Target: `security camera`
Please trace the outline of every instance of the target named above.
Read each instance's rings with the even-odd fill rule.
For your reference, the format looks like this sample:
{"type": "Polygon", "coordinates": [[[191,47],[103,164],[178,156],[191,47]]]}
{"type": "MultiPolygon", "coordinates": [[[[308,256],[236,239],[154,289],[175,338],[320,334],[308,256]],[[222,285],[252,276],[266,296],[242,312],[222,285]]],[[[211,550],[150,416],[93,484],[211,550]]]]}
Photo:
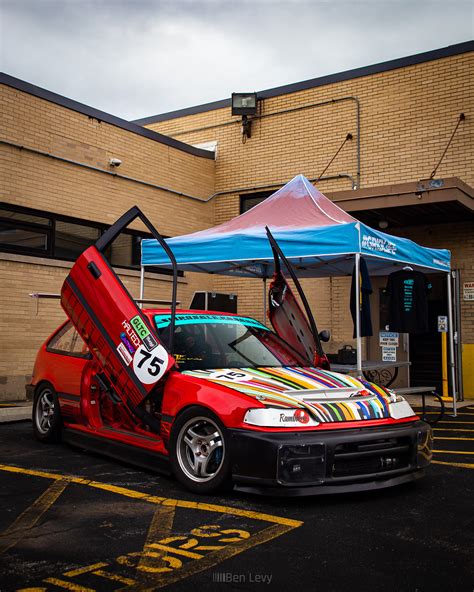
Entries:
{"type": "Polygon", "coordinates": [[[112,167],[118,167],[122,164],[122,160],[121,160],[117,158],[110,158],[109,161],[109,165],[112,167]]]}

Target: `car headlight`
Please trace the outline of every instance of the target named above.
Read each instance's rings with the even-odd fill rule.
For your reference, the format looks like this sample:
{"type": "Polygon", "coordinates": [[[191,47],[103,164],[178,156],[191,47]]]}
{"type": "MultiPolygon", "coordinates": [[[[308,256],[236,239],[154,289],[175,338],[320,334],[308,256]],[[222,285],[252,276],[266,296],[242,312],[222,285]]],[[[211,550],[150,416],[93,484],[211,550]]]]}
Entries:
{"type": "Polygon", "coordinates": [[[395,393],[391,392],[391,401],[389,404],[390,414],[393,419],[400,419],[415,416],[416,414],[411,407],[404,397],[400,396],[395,393]]]}
{"type": "Polygon", "coordinates": [[[320,422],[316,421],[305,409],[290,409],[270,408],[260,408],[248,409],[244,417],[244,423],[251,425],[263,427],[286,427],[291,428],[307,426],[318,426],[320,422]]]}

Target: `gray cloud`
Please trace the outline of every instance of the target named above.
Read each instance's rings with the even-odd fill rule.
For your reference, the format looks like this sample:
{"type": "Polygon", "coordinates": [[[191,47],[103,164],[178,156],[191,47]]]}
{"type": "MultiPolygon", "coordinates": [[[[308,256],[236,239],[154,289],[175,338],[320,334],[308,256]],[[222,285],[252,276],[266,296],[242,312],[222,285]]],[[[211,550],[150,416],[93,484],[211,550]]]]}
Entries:
{"type": "Polygon", "coordinates": [[[154,0],[0,0],[2,69],[10,74],[90,105],[129,119],[150,115],[227,97],[235,90],[259,90],[433,49],[473,38],[472,2],[462,0],[417,0],[368,0],[348,2],[339,0],[234,1],[190,0],[165,1],[154,0]]]}

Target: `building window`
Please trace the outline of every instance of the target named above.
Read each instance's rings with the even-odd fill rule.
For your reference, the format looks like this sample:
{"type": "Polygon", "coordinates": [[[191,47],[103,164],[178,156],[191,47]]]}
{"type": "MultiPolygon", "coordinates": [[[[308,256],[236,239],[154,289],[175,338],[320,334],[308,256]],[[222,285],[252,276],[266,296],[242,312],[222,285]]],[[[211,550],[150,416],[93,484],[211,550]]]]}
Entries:
{"type": "Polygon", "coordinates": [[[51,240],[52,226],[50,220],[42,216],[38,216],[9,209],[0,208],[0,243],[2,250],[24,254],[47,255],[51,240]]]}
{"type": "MultiPolygon", "coordinates": [[[[68,261],[75,261],[80,254],[91,245],[95,243],[108,226],[100,223],[82,220],[7,204],[0,204],[0,250],[6,252],[57,259],[68,261]]],[[[142,238],[152,238],[151,234],[139,232],[134,230],[124,230],[110,245],[105,254],[112,266],[134,269],[140,269],[140,248],[142,238]]],[[[147,266],[147,271],[157,273],[172,274],[171,270],[147,266]]],[[[179,272],[180,277],[184,274],[179,272]]]]}
{"type": "Polygon", "coordinates": [[[100,229],[82,224],[67,222],[60,220],[56,220],[54,226],[54,243],[53,254],[55,258],[66,260],[74,260],[87,248],[96,242],[101,233],[100,229]]]}
{"type": "Polygon", "coordinates": [[[244,213],[248,211],[260,203],[268,197],[274,192],[268,190],[267,192],[263,192],[241,195],[240,198],[240,214],[244,213]]]}

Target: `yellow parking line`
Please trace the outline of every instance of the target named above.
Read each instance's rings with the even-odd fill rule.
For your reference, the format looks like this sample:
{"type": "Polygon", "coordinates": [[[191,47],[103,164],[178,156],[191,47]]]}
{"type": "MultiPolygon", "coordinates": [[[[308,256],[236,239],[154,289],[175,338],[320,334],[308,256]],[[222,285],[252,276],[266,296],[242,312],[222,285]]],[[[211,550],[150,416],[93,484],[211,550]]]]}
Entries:
{"type": "Polygon", "coordinates": [[[434,460],[432,460],[432,464],[447,465],[462,468],[474,469],[474,464],[466,463],[446,462],[434,460]]]}
{"type": "Polygon", "coordinates": [[[454,440],[473,441],[474,439],[474,438],[466,437],[445,437],[435,436],[435,440],[454,440]]]}
{"type": "Polygon", "coordinates": [[[89,588],[78,585],[71,582],[64,581],[57,578],[46,578],[44,582],[53,584],[59,587],[64,588],[70,590],[74,592],[97,592],[93,589],[89,588]]]}
{"type": "Polygon", "coordinates": [[[470,429],[466,428],[467,429],[459,428],[433,428],[434,431],[445,431],[464,432],[474,432],[474,429],[470,429]]]}
{"type": "Polygon", "coordinates": [[[183,565],[183,567],[170,573],[158,575],[153,581],[153,590],[165,587],[201,572],[205,571],[218,564],[246,550],[267,542],[282,535],[294,528],[287,525],[275,524],[268,527],[254,535],[238,543],[226,547],[225,549],[209,553],[198,561],[191,561],[183,565]]]}
{"type": "Polygon", "coordinates": [[[164,551],[194,559],[200,559],[204,556],[201,554],[192,552],[157,543],[150,543],[147,547],[164,551]]]}
{"type": "Polygon", "coordinates": [[[93,574],[110,580],[119,582],[128,586],[133,585],[137,582],[130,578],[125,577],[119,574],[110,573],[103,570],[95,570],[93,574]]]}
{"type": "Polygon", "coordinates": [[[472,452],[463,451],[449,450],[434,450],[431,452],[436,453],[456,454],[459,454],[470,455],[474,456],[474,451],[472,452]]]}
{"type": "MultiPolygon", "coordinates": [[[[144,548],[151,556],[153,552],[149,549],[158,549],[155,555],[159,558],[158,553],[182,555],[199,561],[189,561],[183,565],[176,557],[175,561],[180,563],[180,569],[176,569],[171,572],[163,570],[158,576],[154,574],[151,582],[146,578],[140,581],[119,577],[99,568],[109,564],[96,564],[65,572],[66,578],[92,571],[96,575],[112,579],[131,587],[124,589],[144,592],[161,588],[206,570],[240,553],[274,539],[302,525],[303,521],[228,506],[160,497],[129,489],[70,475],[62,475],[7,465],[0,464],[1,471],[38,477],[55,480],[53,485],[59,488],[70,483],[92,487],[161,506],[167,523],[163,528],[163,532],[172,527],[175,508],[193,509],[235,516],[272,523],[254,535],[226,547],[217,549],[205,555],[155,542],[150,542],[151,534],[159,532],[158,511],[152,521],[144,548]]],[[[57,578],[47,578],[42,582],[75,592],[96,592],[89,588],[57,578]]],[[[132,553],[131,555],[141,555],[141,553],[132,553]]]]}
{"type": "Polygon", "coordinates": [[[436,425],[443,424],[453,425],[454,424],[461,424],[466,425],[464,424],[470,425],[474,425],[474,422],[468,421],[470,422],[448,421],[440,421],[436,423],[436,425]]]}
{"type": "MultiPolygon", "coordinates": [[[[425,411],[424,415],[439,415],[441,411],[442,410],[438,411],[425,411]]],[[[457,412],[457,417],[462,416],[474,416],[474,413],[463,413],[457,412]]],[[[423,411],[421,410],[416,410],[414,411],[418,414],[423,414],[423,411]]]]}
{"type": "Polygon", "coordinates": [[[0,536],[0,554],[10,549],[18,543],[37,523],[43,515],[55,502],[69,484],[68,480],[62,479],[54,482],[49,486],[47,490],[40,495],[0,536]]]}
{"type": "MultiPolygon", "coordinates": [[[[150,558],[145,552],[147,547],[153,543],[165,538],[170,535],[173,527],[176,508],[168,505],[168,507],[160,505],[157,509],[152,518],[145,541],[143,548],[144,552],[140,558],[137,568],[137,574],[140,573],[142,580],[147,580],[147,575],[143,572],[147,572],[145,568],[154,567],[152,568],[162,567],[166,565],[162,558],[165,554],[164,552],[160,558],[150,558]]],[[[131,592],[136,588],[134,581],[127,590],[131,592]]],[[[143,583],[137,585],[143,587],[143,583]]]]}
{"type": "Polygon", "coordinates": [[[64,480],[70,483],[79,484],[103,490],[136,499],[140,499],[146,502],[158,505],[200,510],[237,516],[288,526],[292,528],[298,527],[302,525],[302,521],[233,507],[201,502],[195,502],[155,496],[126,488],[73,476],[56,474],[13,466],[0,464],[0,470],[13,473],[22,474],[57,480],[64,480]]]}
{"type": "Polygon", "coordinates": [[[98,563],[83,567],[67,571],[62,574],[63,575],[67,577],[75,577],[107,566],[109,564],[105,563],[101,562],[102,563],[98,563]]]}

